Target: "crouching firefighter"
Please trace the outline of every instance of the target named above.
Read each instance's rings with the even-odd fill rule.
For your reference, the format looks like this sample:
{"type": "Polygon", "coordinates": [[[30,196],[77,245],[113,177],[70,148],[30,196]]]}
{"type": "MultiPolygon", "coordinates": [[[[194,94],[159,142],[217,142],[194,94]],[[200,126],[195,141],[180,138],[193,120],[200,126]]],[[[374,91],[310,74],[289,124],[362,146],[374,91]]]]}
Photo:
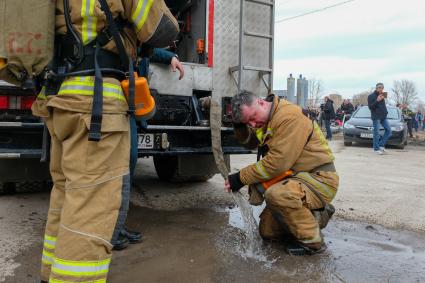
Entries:
{"type": "Polygon", "coordinates": [[[244,145],[251,149],[259,147],[259,157],[257,162],[242,169],[238,172],[229,176],[225,184],[225,188],[234,192],[238,191],[245,185],[249,185],[250,203],[254,205],[259,205],[266,201],[266,206],[260,217],[259,231],[264,240],[277,241],[284,241],[288,243],[288,252],[295,254],[311,254],[323,250],[323,237],[319,230],[325,226],[335,210],[330,203],[334,198],[338,187],[339,179],[333,163],[334,157],[318,125],[303,115],[299,107],[273,95],[268,96],[265,100],[257,98],[253,93],[244,91],[232,97],[232,113],[236,138],[244,145]]]}
{"type": "MultiPolygon", "coordinates": [[[[56,2],[55,56],[45,79],[44,86],[32,108],[34,114],[44,118],[51,137],[50,169],[54,185],[52,190],[44,239],[41,276],[42,282],[106,282],[111,260],[112,242],[116,241],[125,219],[128,206],[130,145],[129,116],[137,116],[139,105],[134,103],[139,95],[138,82],[133,72],[133,63],[138,45],[145,43],[159,47],[168,45],[178,33],[178,24],[162,0],[63,0],[56,2]]],[[[142,110],[145,119],[150,114],[142,110]]],[[[148,97],[151,109],[153,99],[148,97]]]]}

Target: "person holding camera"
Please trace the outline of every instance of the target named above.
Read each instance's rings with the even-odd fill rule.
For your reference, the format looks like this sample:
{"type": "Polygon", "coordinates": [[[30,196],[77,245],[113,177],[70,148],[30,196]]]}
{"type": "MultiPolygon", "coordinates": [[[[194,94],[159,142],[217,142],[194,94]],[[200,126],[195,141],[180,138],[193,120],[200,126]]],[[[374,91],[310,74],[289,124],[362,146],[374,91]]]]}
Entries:
{"type": "Polygon", "coordinates": [[[373,123],[373,148],[375,153],[382,155],[386,151],[385,146],[391,134],[391,128],[387,119],[387,115],[388,113],[385,102],[384,83],[377,83],[375,91],[368,96],[368,106],[371,112],[371,116],[373,123]],[[382,137],[379,132],[381,124],[385,131],[382,137]]]}

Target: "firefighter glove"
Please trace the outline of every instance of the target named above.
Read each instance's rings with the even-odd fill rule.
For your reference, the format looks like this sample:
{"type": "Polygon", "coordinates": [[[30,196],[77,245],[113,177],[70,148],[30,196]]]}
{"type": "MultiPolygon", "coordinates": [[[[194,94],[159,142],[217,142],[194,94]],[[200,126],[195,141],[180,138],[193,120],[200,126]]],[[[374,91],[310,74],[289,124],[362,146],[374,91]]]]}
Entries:
{"type": "Polygon", "coordinates": [[[228,178],[232,192],[236,192],[240,190],[244,185],[241,181],[240,178],[240,172],[238,172],[233,174],[232,174],[228,176],[228,178]]]}

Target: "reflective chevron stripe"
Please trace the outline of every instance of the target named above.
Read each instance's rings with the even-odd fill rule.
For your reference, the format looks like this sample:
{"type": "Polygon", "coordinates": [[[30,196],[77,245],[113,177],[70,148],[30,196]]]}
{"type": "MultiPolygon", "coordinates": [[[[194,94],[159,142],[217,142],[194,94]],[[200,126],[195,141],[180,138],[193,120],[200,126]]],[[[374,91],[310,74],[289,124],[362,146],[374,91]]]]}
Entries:
{"type": "Polygon", "coordinates": [[[97,30],[96,32],[97,26],[97,18],[94,14],[96,0],[82,0],[81,16],[83,21],[82,24],[82,34],[83,44],[85,45],[95,39],[97,35],[97,30]]]}
{"type": "Polygon", "coordinates": [[[136,8],[132,14],[131,18],[137,29],[139,31],[141,30],[148,16],[151,7],[154,1],[155,0],[134,0],[136,8]]]}

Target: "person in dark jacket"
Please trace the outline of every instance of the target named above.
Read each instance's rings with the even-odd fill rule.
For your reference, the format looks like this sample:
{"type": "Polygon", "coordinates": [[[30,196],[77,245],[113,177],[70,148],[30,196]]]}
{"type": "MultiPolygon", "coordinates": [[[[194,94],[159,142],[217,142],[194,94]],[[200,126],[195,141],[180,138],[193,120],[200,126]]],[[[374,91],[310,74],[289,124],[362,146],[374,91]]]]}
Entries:
{"type": "MultiPolygon", "coordinates": [[[[179,71],[179,81],[184,77],[184,68],[182,64],[179,60],[177,54],[174,53],[162,48],[154,48],[144,53],[139,49],[139,56],[143,58],[138,66],[139,75],[146,77],[148,72],[150,62],[163,64],[166,65],[170,65],[172,71],[174,72],[179,71]]],[[[131,230],[124,226],[119,233],[118,237],[113,243],[113,250],[122,250],[126,248],[130,242],[131,245],[142,241],[142,234],[139,232],[131,230]]],[[[137,135],[131,135],[131,149],[132,153],[130,156],[130,184],[132,183],[137,162],[137,154],[138,146],[137,144],[138,140],[137,135]]],[[[130,125],[132,133],[137,133],[137,123],[135,120],[131,120],[130,125]]],[[[145,126],[146,128],[147,124],[144,120],[145,126]]]]}
{"type": "Polygon", "coordinates": [[[350,99],[344,99],[343,103],[342,103],[340,108],[343,113],[343,115],[347,114],[351,114],[350,115],[354,112],[354,108],[353,104],[348,100],[350,99]]]}
{"type": "Polygon", "coordinates": [[[384,85],[381,83],[376,83],[376,90],[368,96],[368,106],[371,112],[371,116],[373,123],[373,146],[375,153],[379,154],[383,154],[385,151],[385,146],[391,134],[391,128],[388,122],[387,117],[388,112],[386,107],[384,93],[384,85]],[[382,137],[379,132],[381,124],[385,131],[382,137]]]}
{"type": "Polygon", "coordinates": [[[406,123],[408,129],[408,133],[410,138],[413,138],[412,127],[412,114],[413,112],[405,105],[399,103],[395,106],[398,107],[402,112],[402,114],[403,118],[406,123]]]}
{"type": "Polygon", "coordinates": [[[335,112],[333,104],[333,102],[327,95],[325,98],[325,101],[323,109],[323,117],[325,122],[326,132],[326,139],[330,141],[331,139],[332,141],[332,134],[330,126],[331,122],[331,120],[335,119],[335,112]]]}

